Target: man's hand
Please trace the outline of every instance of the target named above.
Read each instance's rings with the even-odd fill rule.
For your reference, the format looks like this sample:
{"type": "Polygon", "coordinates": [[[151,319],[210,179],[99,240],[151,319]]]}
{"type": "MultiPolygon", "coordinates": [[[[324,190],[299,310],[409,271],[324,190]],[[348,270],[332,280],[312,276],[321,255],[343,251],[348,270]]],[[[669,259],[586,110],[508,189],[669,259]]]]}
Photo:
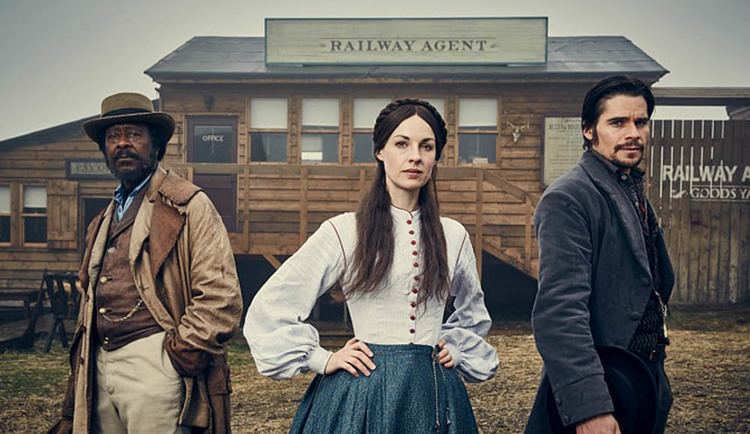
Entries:
{"type": "Polygon", "coordinates": [[[324,370],[326,375],[331,374],[341,369],[345,370],[355,377],[358,377],[360,372],[366,376],[370,376],[370,371],[375,369],[376,365],[372,361],[373,353],[366,345],[355,338],[351,338],[345,345],[345,346],[333,354],[329,359],[324,370]]]}
{"type": "Polygon", "coordinates": [[[580,423],[576,427],[576,434],[621,434],[619,426],[616,420],[612,414],[606,414],[604,415],[597,416],[580,423]]]}

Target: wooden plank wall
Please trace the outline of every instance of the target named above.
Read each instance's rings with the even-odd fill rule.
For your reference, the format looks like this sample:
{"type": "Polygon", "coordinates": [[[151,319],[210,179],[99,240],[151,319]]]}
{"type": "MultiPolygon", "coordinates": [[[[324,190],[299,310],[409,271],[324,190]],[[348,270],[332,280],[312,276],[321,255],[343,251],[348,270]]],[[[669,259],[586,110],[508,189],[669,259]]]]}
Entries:
{"type": "MultiPolygon", "coordinates": [[[[584,84],[540,85],[483,83],[425,84],[383,83],[349,84],[266,83],[258,84],[205,84],[163,84],[161,89],[162,109],[176,117],[176,131],[167,149],[164,163],[188,178],[207,170],[199,164],[186,165],[188,116],[230,115],[238,120],[237,164],[223,165],[221,171],[237,176],[237,230],[229,235],[237,254],[290,254],[326,219],[341,212],[354,210],[362,192],[370,180],[373,165],[351,164],[351,124],[354,98],[419,96],[444,99],[449,135],[438,186],[443,214],[456,219],[466,226],[479,252],[485,246],[521,257],[525,254],[535,261],[537,249],[528,229],[529,207],[524,201],[498,188],[488,180],[495,176],[511,182],[520,191],[538,196],[542,190],[540,183],[543,127],[543,117],[547,115],[572,115],[577,113],[584,84]],[[312,165],[308,174],[286,170],[298,163],[301,98],[318,96],[340,98],[340,163],[335,165],[312,165]],[[498,99],[498,164],[479,167],[489,175],[478,177],[474,167],[463,174],[457,161],[458,113],[459,100],[462,96],[498,99]],[[249,163],[250,100],[255,97],[287,97],[289,102],[288,163],[249,163]],[[518,142],[512,142],[509,123],[529,125],[518,142]],[[327,167],[333,174],[318,174],[314,167],[327,167]]],[[[56,182],[65,180],[65,158],[98,159],[102,156],[95,144],[82,135],[74,139],[1,151],[0,183],[56,182]]],[[[77,226],[74,240],[69,239],[63,219],[50,208],[51,220],[62,231],[56,248],[27,248],[20,246],[0,249],[0,288],[34,287],[45,268],[58,271],[76,270],[80,257],[78,247],[83,236],[77,226]]],[[[115,185],[113,181],[80,180],[77,186],[76,206],[86,197],[109,198],[115,185]]],[[[71,210],[65,215],[83,217],[82,209],[71,210]]],[[[54,204],[68,201],[53,199],[54,204]]]]}
{"type": "MultiPolygon", "coordinates": [[[[239,118],[238,145],[238,166],[227,170],[238,175],[237,209],[240,233],[231,234],[238,252],[288,254],[296,248],[296,243],[314,230],[324,219],[341,212],[354,210],[363,185],[355,174],[345,179],[312,175],[305,181],[300,174],[258,174],[256,167],[282,167],[298,163],[300,110],[302,98],[319,96],[338,97],[340,102],[340,165],[321,164],[316,167],[342,168],[371,167],[351,164],[351,126],[353,99],[361,97],[397,97],[418,95],[443,99],[449,135],[441,168],[459,167],[457,145],[459,129],[456,124],[460,97],[496,98],[498,102],[498,159],[495,165],[475,166],[513,183],[521,190],[538,197],[541,193],[543,123],[545,116],[575,115],[579,111],[581,88],[577,85],[544,85],[490,84],[479,86],[469,84],[396,86],[375,84],[330,86],[295,84],[280,86],[271,84],[225,85],[163,84],[161,91],[164,110],[173,114],[177,121],[177,132],[171,143],[167,161],[185,173],[186,119],[193,115],[230,115],[239,118]],[[249,162],[249,103],[254,96],[288,98],[288,165],[249,162]],[[518,142],[513,142],[510,123],[528,126],[518,142]],[[308,208],[309,220],[303,222],[301,208],[308,208]]],[[[517,255],[537,256],[536,240],[524,227],[530,216],[527,205],[485,182],[478,183],[472,174],[467,178],[442,179],[438,185],[443,213],[464,223],[479,247],[486,242],[517,255]],[[480,231],[477,223],[485,225],[480,231]]],[[[192,166],[193,173],[201,173],[202,167],[192,166]]]]}
{"type": "MultiPolygon", "coordinates": [[[[0,160],[0,183],[16,185],[46,185],[48,198],[47,217],[48,229],[57,233],[57,240],[50,236],[47,247],[26,247],[19,245],[17,236],[13,246],[0,248],[0,288],[23,289],[34,289],[39,287],[41,277],[45,269],[52,271],[77,271],[81,259],[78,247],[80,240],[78,224],[81,214],[78,210],[78,198],[83,196],[94,197],[110,197],[115,184],[113,181],[89,180],[78,184],[77,193],[75,182],[65,180],[65,158],[100,159],[102,155],[97,146],[82,135],[79,138],[53,143],[24,146],[2,152],[0,160]],[[65,193],[64,199],[60,194],[65,193]]],[[[14,197],[11,206],[13,210],[18,209],[20,198],[14,197]]],[[[16,221],[21,218],[17,214],[16,221]]]]}
{"type": "Polygon", "coordinates": [[[676,275],[676,284],[672,297],[673,302],[696,304],[719,303],[738,303],[750,301],[750,171],[750,129],[750,121],[654,121],[652,125],[652,144],[647,152],[647,167],[649,179],[649,197],[661,220],[676,275]]]}

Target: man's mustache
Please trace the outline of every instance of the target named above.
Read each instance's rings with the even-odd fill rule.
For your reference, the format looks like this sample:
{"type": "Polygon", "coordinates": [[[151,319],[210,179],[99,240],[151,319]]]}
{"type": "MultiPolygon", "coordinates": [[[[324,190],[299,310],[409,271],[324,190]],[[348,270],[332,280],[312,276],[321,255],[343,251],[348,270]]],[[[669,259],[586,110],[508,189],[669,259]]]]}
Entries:
{"type": "Polygon", "coordinates": [[[623,144],[615,146],[615,151],[618,151],[623,149],[629,147],[637,146],[641,152],[643,151],[645,147],[644,144],[639,141],[632,140],[623,144]]]}
{"type": "Polygon", "coordinates": [[[115,153],[113,157],[113,160],[118,160],[122,158],[129,158],[137,160],[139,160],[144,159],[139,154],[127,148],[123,148],[115,153]]]}

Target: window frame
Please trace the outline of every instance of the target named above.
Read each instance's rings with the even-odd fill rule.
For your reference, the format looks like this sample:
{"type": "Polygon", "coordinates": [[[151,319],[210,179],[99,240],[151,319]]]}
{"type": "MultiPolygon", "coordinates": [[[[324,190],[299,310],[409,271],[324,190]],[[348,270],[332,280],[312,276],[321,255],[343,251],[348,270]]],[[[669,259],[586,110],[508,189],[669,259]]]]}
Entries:
{"type": "Polygon", "coordinates": [[[361,162],[355,161],[356,150],[355,135],[360,134],[368,134],[372,143],[372,137],[374,130],[374,124],[377,116],[372,120],[372,124],[369,128],[359,127],[356,126],[355,111],[356,113],[356,102],[358,99],[363,100],[388,100],[387,104],[395,100],[391,98],[381,98],[374,96],[363,96],[359,95],[352,98],[352,110],[351,123],[352,121],[351,129],[352,133],[351,138],[351,165],[356,166],[371,166],[377,163],[377,160],[373,157],[371,161],[361,162]]]}
{"type": "Polygon", "coordinates": [[[260,164],[264,165],[268,164],[273,165],[288,164],[290,160],[290,152],[291,134],[290,121],[292,116],[291,107],[293,102],[291,97],[261,96],[249,97],[247,102],[248,114],[247,121],[248,128],[247,147],[247,164],[260,164]],[[264,127],[254,128],[252,121],[253,107],[252,109],[253,100],[259,99],[273,99],[286,101],[286,128],[268,128],[264,127]],[[286,159],[282,161],[257,161],[253,160],[252,149],[253,148],[252,137],[253,133],[263,133],[278,134],[282,133],[286,135],[285,152],[286,159]]]}
{"type": "Polygon", "coordinates": [[[456,149],[454,162],[456,166],[463,166],[485,168],[497,168],[500,163],[500,148],[499,143],[501,132],[500,123],[501,109],[498,95],[463,95],[456,98],[456,149]],[[461,162],[461,149],[460,136],[463,134],[494,135],[495,143],[494,147],[495,151],[495,161],[485,163],[461,162]],[[496,107],[495,126],[461,126],[460,121],[461,99],[466,100],[494,100],[496,107]]]}
{"type": "Polygon", "coordinates": [[[239,164],[239,129],[240,117],[235,113],[191,113],[185,117],[186,128],[184,129],[186,150],[184,153],[184,161],[189,164],[197,163],[212,164],[239,164]],[[231,124],[223,123],[216,123],[215,126],[232,126],[234,129],[234,143],[232,153],[233,160],[228,162],[193,161],[192,158],[194,151],[194,130],[197,124],[211,124],[210,119],[222,119],[231,122],[231,124]]]}
{"type": "Polygon", "coordinates": [[[342,105],[342,97],[338,96],[321,96],[307,97],[300,97],[300,110],[298,134],[298,148],[297,157],[300,165],[342,165],[342,105]],[[337,138],[337,161],[305,161],[302,159],[303,147],[303,138],[306,134],[313,135],[335,134],[337,138]],[[304,122],[304,101],[307,100],[336,100],[338,111],[338,120],[336,126],[316,126],[315,128],[305,127],[304,122]]]}
{"type": "Polygon", "coordinates": [[[14,239],[13,222],[14,219],[13,214],[13,185],[9,182],[0,182],[0,187],[8,187],[8,201],[9,199],[8,208],[8,212],[4,213],[0,211],[0,217],[8,217],[9,231],[9,237],[8,241],[4,241],[0,240],[0,247],[12,247],[14,239]]]}
{"type": "Polygon", "coordinates": [[[21,247],[40,248],[45,248],[48,244],[48,209],[49,205],[48,198],[48,190],[47,185],[36,183],[20,184],[19,207],[19,217],[20,221],[19,228],[19,243],[21,247]],[[36,213],[28,213],[24,211],[25,205],[25,189],[28,187],[39,187],[44,188],[46,201],[44,214],[36,213]],[[25,234],[26,220],[29,217],[45,217],[45,225],[44,242],[27,242],[25,234]]]}

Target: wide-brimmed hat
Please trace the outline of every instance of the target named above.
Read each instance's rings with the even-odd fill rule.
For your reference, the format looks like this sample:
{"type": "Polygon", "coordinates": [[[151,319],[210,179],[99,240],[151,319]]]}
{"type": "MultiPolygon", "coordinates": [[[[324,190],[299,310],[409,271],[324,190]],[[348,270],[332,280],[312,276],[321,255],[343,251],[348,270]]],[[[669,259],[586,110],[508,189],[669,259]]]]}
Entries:
{"type": "Polygon", "coordinates": [[[85,122],[82,126],[87,136],[97,143],[102,149],[104,145],[104,131],[111,125],[126,123],[137,123],[149,125],[152,133],[158,135],[159,141],[163,145],[158,158],[163,156],[165,146],[173,134],[175,126],[174,119],[167,113],[155,111],[152,101],[144,95],[132,92],[115,93],[105,98],[101,104],[101,113],[100,117],[85,122]]]}
{"type": "MultiPolygon", "coordinates": [[[[614,407],[614,415],[623,434],[636,434],[651,433],[655,422],[657,390],[654,379],[650,371],[643,361],[636,355],[622,348],[601,346],[596,348],[604,370],[604,375],[614,407]]],[[[565,427],[562,422],[554,398],[549,380],[545,374],[539,393],[546,395],[538,398],[545,404],[549,421],[549,434],[564,434],[575,433],[575,426],[565,427]]]]}

